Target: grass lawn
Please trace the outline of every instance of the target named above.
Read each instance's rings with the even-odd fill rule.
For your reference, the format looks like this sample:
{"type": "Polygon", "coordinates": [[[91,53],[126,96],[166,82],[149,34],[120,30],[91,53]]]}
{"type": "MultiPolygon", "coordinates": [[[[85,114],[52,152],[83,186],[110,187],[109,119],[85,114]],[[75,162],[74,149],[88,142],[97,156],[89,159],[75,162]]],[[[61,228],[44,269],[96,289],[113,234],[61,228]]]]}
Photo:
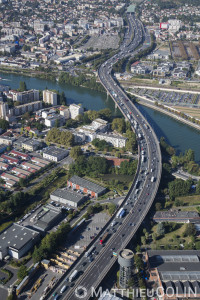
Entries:
{"type": "MultiPolygon", "coordinates": [[[[158,249],[161,247],[163,247],[171,245],[173,249],[174,248],[178,248],[180,244],[186,243],[190,243],[191,241],[191,237],[182,237],[182,235],[185,230],[187,224],[178,224],[179,226],[179,228],[171,232],[167,233],[165,233],[165,235],[163,238],[159,239],[154,242],[153,240],[150,246],[153,249],[158,249]]],[[[152,231],[156,233],[158,224],[156,224],[152,229],[152,231]]]]}
{"type": "MultiPolygon", "coordinates": [[[[182,202],[184,204],[180,206],[184,206],[199,205],[200,205],[200,195],[194,195],[190,196],[186,196],[178,197],[175,199],[178,200],[182,202]]],[[[173,202],[173,207],[175,207],[175,203],[174,205],[175,202],[173,202]]]]}
{"type": "Polygon", "coordinates": [[[9,222],[6,222],[0,225],[0,233],[2,231],[8,226],[12,223],[14,222],[10,221],[7,221],[9,222]]]}

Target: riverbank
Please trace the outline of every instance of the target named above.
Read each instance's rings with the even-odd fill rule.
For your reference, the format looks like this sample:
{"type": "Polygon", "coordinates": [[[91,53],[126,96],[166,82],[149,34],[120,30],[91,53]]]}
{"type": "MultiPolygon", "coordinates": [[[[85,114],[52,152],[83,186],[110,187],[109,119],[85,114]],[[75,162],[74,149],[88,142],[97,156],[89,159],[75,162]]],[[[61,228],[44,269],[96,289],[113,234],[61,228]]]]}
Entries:
{"type": "Polygon", "coordinates": [[[106,92],[102,85],[100,84],[95,76],[91,77],[87,77],[87,76],[81,73],[80,75],[74,76],[71,75],[67,72],[60,71],[56,71],[52,70],[51,72],[43,71],[37,71],[30,69],[23,70],[21,69],[16,69],[0,68],[1,73],[18,75],[19,76],[25,76],[33,78],[37,78],[47,80],[54,82],[59,82],[59,80],[61,84],[69,84],[76,87],[81,87],[104,93],[106,93],[106,92]]]}
{"type": "Polygon", "coordinates": [[[131,92],[127,92],[134,96],[138,98],[140,100],[139,103],[140,104],[148,107],[158,111],[171,117],[178,121],[183,123],[200,131],[200,125],[194,123],[181,117],[176,115],[175,113],[171,112],[170,112],[166,109],[168,108],[164,109],[154,104],[153,101],[147,99],[146,97],[137,95],[137,94],[131,92]]]}

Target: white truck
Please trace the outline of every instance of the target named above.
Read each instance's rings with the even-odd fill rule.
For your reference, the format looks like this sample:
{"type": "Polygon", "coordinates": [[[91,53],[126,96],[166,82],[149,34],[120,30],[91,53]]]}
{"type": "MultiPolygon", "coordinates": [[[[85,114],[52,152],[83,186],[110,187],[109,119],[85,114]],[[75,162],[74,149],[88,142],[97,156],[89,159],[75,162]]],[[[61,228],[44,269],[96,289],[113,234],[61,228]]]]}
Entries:
{"type": "Polygon", "coordinates": [[[60,292],[61,294],[65,291],[67,286],[65,285],[61,288],[60,292]]]}
{"type": "Polygon", "coordinates": [[[155,180],[154,176],[151,177],[151,182],[154,182],[155,180]]]}
{"type": "Polygon", "coordinates": [[[77,269],[76,271],[75,269],[69,277],[69,282],[72,282],[77,275],[78,273],[77,269]]]}

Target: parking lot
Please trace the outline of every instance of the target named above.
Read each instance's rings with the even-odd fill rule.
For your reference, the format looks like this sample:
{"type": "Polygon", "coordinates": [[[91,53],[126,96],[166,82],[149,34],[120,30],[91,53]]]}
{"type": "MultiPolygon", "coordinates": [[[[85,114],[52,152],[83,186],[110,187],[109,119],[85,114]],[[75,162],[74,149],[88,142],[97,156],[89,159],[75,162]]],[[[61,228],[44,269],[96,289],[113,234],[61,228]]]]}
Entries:
{"type": "Polygon", "coordinates": [[[88,41],[82,48],[85,49],[91,48],[91,47],[95,49],[101,50],[102,49],[108,49],[112,48],[113,49],[117,49],[119,44],[119,39],[118,35],[101,35],[99,36],[92,36],[88,41]]]}
{"type": "Polygon", "coordinates": [[[86,220],[84,225],[79,229],[75,232],[71,233],[69,241],[66,243],[66,247],[74,249],[76,246],[77,251],[78,251],[82,252],[95,237],[104,226],[109,219],[108,215],[104,213],[99,213],[97,214],[96,214],[88,220],[86,220]],[[79,249],[77,248],[80,247],[79,249]]]}
{"type": "Polygon", "coordinates": [[[172,91],[172,92],[157,90],[141,89],[137,88],[133,91],[137,94],[141,96],[147,96],[152,100],[153,100],[167,104],[175,105],[188,106],[193,106],[197,107],[200,106],[200,96],[199,94],[181,93],[172,91]]]}

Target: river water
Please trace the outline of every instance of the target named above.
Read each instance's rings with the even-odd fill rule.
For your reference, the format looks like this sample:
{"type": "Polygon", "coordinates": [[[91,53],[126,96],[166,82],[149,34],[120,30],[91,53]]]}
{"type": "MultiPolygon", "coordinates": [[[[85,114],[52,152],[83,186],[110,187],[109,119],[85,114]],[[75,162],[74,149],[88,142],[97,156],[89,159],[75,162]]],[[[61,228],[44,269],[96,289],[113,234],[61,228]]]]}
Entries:
{"type": "MultiPolygon", "coordinates": [[[[59,84],[58,82],[54,82],[47,80],[12,74],[0,73],[1,81],[0,79],[0,84],[4,84],[8,85],[13,89],[18,89],[20,81],[25,81],[28,89],[37,89],[42,90],[46,88],[59,90],[61,93],[63,90],[67,98],[67,103],[70,104],[71,103],[82,104],[83,107],[87,109],[98,110],[107,107],[111,109],[114,115],[120,115],[119,111],[114,109],[114,104],[111,98],[107,97],[106,93],[99,92],[95,91],[85,88],[72,86],[64,84],[59,84]]],[[[150,123],[157,134],[158,138],[164,136],[167,142],[177,150],[177,153],[184,152],[191,147],[195,152],[195,160],[200,163],[200,131],[186,125],[166,115],[147,107],[137,105],[137,106],[150,123]]]]}

